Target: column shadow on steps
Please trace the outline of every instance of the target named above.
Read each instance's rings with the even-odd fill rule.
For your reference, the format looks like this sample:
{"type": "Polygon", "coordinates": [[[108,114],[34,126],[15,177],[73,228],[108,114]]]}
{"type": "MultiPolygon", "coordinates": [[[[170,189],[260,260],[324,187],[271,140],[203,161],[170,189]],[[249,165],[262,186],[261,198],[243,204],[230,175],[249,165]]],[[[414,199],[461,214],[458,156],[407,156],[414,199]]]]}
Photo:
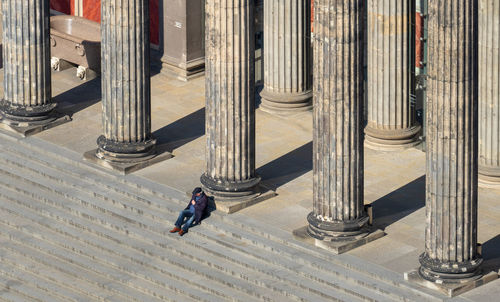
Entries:
{"type": "Polygon", "coordinates": [[[400,188],[386,195],[371,203],[373,208],[374,222],[376,226],[383,229],[416,211],[424,207],[425,207],[425,174],[400,188]]]}
{"type": "Polygon", "coordinates": [[[53,98],[53,102],[57,102],[58,106],[56,110],[62,113],[67,114],[71,117],[76,113],[85,109],[101,101],[101,78],[102,77],[98,76],[94,78],[85,82],[58,95],[53,98]]]}
{"type": "MultiPolygon", "coordinates": [[[[205,109],[204,107],[184,117],[179,119],[172,123],[153,132],[153,136],[157,139],[158,148],[171,152],[176,149],[204,135],[205,133],[205,109]]],[[[204,143],[201,147],[201,148],[205,148],[204,143]]]]}
{"type": "Polygon", "coordinates": [[[256,172],[262,177],[262,181],[273,190],[275,190],[279,187],[284,185],[312,170],[312,151],[313,145],[311,141],[298,148],[258,168],[256,172]]]}
{"type": "Polygon", "coordinates": [[[482,254],[484,261],[483,266],[483,270],[487,273],[493,271],[499,272],[500,268],[500,234],[482,244],[482,254]]]}

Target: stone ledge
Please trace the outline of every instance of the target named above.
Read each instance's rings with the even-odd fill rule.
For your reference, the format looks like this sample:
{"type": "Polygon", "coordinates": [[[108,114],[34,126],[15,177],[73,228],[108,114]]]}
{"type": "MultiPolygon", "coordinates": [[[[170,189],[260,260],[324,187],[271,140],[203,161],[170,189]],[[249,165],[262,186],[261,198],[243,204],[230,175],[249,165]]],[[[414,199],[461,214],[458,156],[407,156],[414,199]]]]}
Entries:
{"type": "Polygon", "coordinates": [[[0,116],[0,128],[20,135],[24,137],[30,136],[60,125],[68,122],[72,120],[69,115],[64,115],[57,113],[53,113],[54,119],[44,124],[36,125],[27,125],[27,123],[14,123],[0,116]]]}
{"type": "Polygon", "coordinates": [[[409,282],[420,286],[426,288],[436,291],[449,297],[454,297],[463,293],[471,290],[492,281],[496,280],[498,277],[498,272],[491,272],[485,275],[478,279],[466,281],[461,283],[438,283],[432,282],[421,277],[417,269],[404,273],[404,279],[409,282]]]}
{"type": "Polygon", "coordinates": [[[223,198],[219,198],[215,197],[214,199],[216,204],[216,209],[227,214],[231,214],[253,205],[271,198],[277,196],[276,192],[272,190],[261,184],[259,184],[257,193],[249,196],[237,199],[230,200],[223,198]]]}
{"type": "MultiPolygon", "coordinates": [[[[261,183],[258,186],[257,193],[252,195],[236,198],[229,198],[231,197],[222,198],[213,196],[215,205],[208,205],[217,210],[227,214],[231,214],[258,203],[274,197],[278,195],[276,192],[261,183]]],[[[186,196],[191,197],[191,192],[186,192],[186,196]]]]}
{"type": "Polygon", "coordinates": [[[96,156],[97,149],[93,149],[84,153],[83,158],[87,161],[91,163],[120,173],[124,175],[128,174],[133,172],[147,167],[162,161],[169,159],[173,157],[172,153],[164,151],[154,157],[147,160],[142,161],[134,163],[126,163],[112,162],[101,159],[96,156]]]}
{"type": "Polygon", "coordinates": [[[307,226],[305,226],[300,228],[293,231],[293,235],[297,240],[331,251],[336,254],[341,254],[351,250],[375,240],[385,236],[385,232],[379,229],[371,228],[369,233],[365,236],[361,238],[357,238],[350,241],[338,242],[319,240],[312,237],[307,233],[307,226]]]}

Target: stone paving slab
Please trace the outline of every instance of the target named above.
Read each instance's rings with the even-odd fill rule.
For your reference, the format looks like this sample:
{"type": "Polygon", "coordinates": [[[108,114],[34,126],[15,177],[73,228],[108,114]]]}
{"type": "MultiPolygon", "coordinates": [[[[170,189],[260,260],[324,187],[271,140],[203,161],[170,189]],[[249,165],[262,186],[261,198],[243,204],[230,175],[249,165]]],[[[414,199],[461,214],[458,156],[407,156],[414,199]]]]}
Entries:
{"type": "MultiPolygon", "coordinates": [[[[424,251],[425,205],[424,197],[425,187],[425,153],[414,148],[391,153],[365,149],[365,203],[373,205],[375,226],[384,230],[387,235],[378,240],[350,251],[346,254],[375,263],[400,274],[419,265],[416,256],[424,251]]],[[[275,117],[258,109],[256,113],[256,158],[257,170],[266,185],[276,190],[277,196],[254,205],[238,213],[287,232],[305,225],[307,215],[312,209],[312,113],[304,112],[291,119],[275,117]]],[[[186,83],[172,79],[157,73],[152,76],[152,122],[153,132],[161,145],[174,154],[173,158],[132,173],[185,193],[199,184],[199,177],[205,169],[204,104],[204,77],[186,83]]],[[[59,105],[58,110],[71,116],[72,121],[37,134],[37,138],[65,147],[81,154],[96,147],[96,139],[101,133],[100,77],[82,82],[74,76],[75,70],[71,69],[53,73],[53,94],[59,105]]],[[[486,266],[499,270],[500,262],[500,190],[488,188],[479,188],[479,227],[478,240],[482,242],[486,266]]],[[[500,296],[500,279],[462,295],[470,301],[484,301],[485,291],[489,297],[500,296]]]]}

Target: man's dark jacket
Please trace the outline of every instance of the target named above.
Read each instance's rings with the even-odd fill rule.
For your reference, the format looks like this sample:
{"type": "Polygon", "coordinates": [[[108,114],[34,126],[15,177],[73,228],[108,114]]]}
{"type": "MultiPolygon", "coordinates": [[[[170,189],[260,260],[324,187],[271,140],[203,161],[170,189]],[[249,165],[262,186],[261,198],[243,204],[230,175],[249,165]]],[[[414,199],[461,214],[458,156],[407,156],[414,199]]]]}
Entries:
{"type": "MultiPolygon", "coordinates": [[[[202,217],[206,208],[208,201],[208,200],[207,196],[203,193],[202,193],[199,200],[195,203],[194,207],[195,209],[195,221],[197,224],[200,223],[202,217]]],[[[192,197],[189,202],[185,210],[189,209],[189,208],[191,204],[191,200],[195,200],[196,202],[196,195],[192,193],[192,197]]]]}

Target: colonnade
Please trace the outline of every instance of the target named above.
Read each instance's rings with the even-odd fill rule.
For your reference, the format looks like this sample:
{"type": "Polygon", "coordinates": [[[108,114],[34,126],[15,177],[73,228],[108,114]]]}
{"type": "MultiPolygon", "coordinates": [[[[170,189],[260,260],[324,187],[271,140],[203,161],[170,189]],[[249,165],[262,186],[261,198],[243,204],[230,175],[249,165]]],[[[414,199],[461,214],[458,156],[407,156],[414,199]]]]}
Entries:
{"type": "MultiPolygon", "coordinates": [[[[415,119],[415,109],[410,98],[413,87],[411,44],[415,41],[411,29],[414,6],[410,0],[315,0],[313,52],[314,61],[311,69],[309,6],[305,0],[265,0],[265,74],[262,106],[271,112],[285,114],[310,108],[313,98],[313,210],[308,216],[308,234],[319,240],[348,242],[361,238],[370,232],[363,197],[363,152],[364,134],[372,147],[402,148],[415,145],[421,129],[415,119]],[[365,93],[368,97],[368,126],[364,128],[363,112],[365,93]],[[367,89],[363,89],[365,56],[368,64],[367,89]],[[367,47],[363,46],[368,33],[367,47]]],[[[499,3],[491,0],[429,0],[429,61],[427,106],[426,213],[425,251],[420,258],[422,278],[440,283],[450,283],[480,277],[481,256],[477,251],[477,184],[478,158],[484,174],[491,178],[499,177],[498,129],[499,119],[498,59],[499,3]],[[479,53],[476,47],[479,38],[479,53]]],[[[253,0],[206,0],[206,171],[201,177],[202,185],[218,198],[247,198],[256,194],[260,179],[255,171],[255,132],[253,0]]],[[[155,142],[151,134],[148,8],[144,1],[102,0],[102,66],[103,134],[98,140],[97,156],[107,161],[139,162],[155,156],[155,142]]],[[[25,1],[3,0],[4,50],[4,98],[0,105],[4,120],[10,123],[40,124],[49,122],[54,105],[50,98],[49,13],[48,0],[25,1]]]]}

